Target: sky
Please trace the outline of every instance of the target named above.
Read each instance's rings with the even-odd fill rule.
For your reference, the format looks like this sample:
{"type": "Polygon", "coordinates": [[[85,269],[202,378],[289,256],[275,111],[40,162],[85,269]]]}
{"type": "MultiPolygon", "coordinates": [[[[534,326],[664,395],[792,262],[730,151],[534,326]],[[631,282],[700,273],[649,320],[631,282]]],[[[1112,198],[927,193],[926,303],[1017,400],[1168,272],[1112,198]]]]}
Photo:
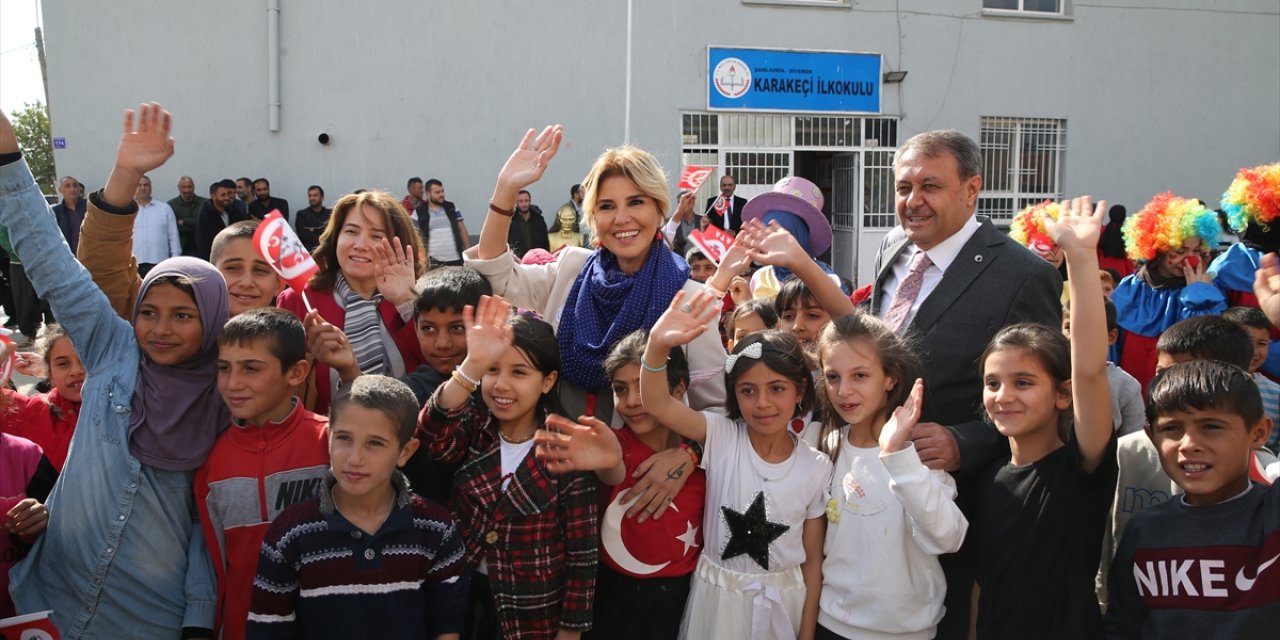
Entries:
{"type": "Polygon", "coordinates": [[[40,22],[39,0],[0,0],[0,110],[10,114],[28,102],[46,102],[35,43],[34,29],[40,22]]]}

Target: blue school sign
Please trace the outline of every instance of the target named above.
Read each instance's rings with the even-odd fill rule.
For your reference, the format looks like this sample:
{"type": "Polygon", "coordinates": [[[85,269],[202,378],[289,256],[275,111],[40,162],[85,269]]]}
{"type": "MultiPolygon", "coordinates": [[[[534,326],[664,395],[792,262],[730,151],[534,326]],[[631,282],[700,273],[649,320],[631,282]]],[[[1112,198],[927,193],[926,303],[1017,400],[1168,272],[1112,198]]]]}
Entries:
{"type": "Polygon", "coordinates": [[[878,54],[708,47],[708,110],[778,111],[837,113],[879,113],[881,90],[881,58],[878,54]]]}

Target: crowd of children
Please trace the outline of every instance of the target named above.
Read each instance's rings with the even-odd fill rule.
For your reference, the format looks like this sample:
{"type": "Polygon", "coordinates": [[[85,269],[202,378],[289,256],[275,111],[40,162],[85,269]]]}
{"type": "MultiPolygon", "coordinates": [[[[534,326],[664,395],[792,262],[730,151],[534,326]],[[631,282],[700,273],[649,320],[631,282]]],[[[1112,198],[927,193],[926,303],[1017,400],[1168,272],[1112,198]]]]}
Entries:
{"type": "Polygon", "coordinates": [[[928,398],[926,359],[910,333],[854,304],[869,292],[853,292],[819,260],[832,240],[818,187],[794,177],[747,204],[734,244],[714,257],[698,246],[672,252],[664,174],[651,154],[629,147],[605,151],[584,181],[584,214],[599,244],[520,264],[504,248],[508,199],[540,177],[561,143],[559,126],[528,133],[502,169],[480,244],[463,254],[468,265],[431,268],[407,213],[385,193],[367,192],[341,198],[317,248],[318,271],[305,288],[290,288],[255,243],[256,221],[233,224],[213,239],[211,259],[169,258],[140,279],[131,256],[132,186],[173,155],[169,114],[153,103],[129,112],[108,185],[90,196],[78,260],[67,248],[0,114],[0,219],[32,282],[62,324],[46,326],[33,354],[0,339],[0,361],[46,381],[42,392],[0,394],[0,618],[45,611],[65,638],[692,638],[934,638],[948,606],[944,557],[965,545],[975,554],[971,638],[1267,637],[1280,613],[1280,414],[1280,387],[1271,378],[1280,284],[1270,226],[1280,214],[1280,164],[1242,171],[1223,197],[1226,219],[1243,241],[1210,260],[1223,226],[1203,203],[1164,193],[1130,217],[1087,197],[1029,207],[1015,219],[1011,236],[1065,275],[1063,325],[1017,324],[1000,329],[975,365],[982,381],[980,413],[1007,442],[1007,451],[974,470],[964,511],[954,475],[927,463],[914,442],[928,398]],[[1100,267],[1122,239],[1130,261],[1123,278],[1100,267]]]}

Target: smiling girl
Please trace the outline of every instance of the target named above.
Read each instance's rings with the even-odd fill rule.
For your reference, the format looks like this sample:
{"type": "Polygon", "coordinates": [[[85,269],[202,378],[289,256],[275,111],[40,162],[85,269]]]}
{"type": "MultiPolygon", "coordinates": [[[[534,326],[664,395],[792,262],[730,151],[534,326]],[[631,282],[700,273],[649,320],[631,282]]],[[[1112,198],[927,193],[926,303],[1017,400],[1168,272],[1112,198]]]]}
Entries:
{"type": "MultiPolygon", "coordinates": [[[[212,636],[216,587],[193,501],[192,473],[204,461],[219,431],[228,425],[228,414],[216,389],[217,334],[227,318],[228,296],[223,278],[211,264],[194,258],[172,258],[159,263],[142,282],[133,311],[133,326],[117,316],[110,302],[72,256],[18,151],[9,122],[0,114],[0,223],[8,227],[34,286],[49,301],[89,372],[82,389],[83,415],[62,473],[48,500],[50,525],[23,562],[11,571],[12,589],[19,613],[53,609],[52,621],[66,638],[168,638],[212,636]]],[[[138,208],[131,200],[141,175],[160,166],[173,152],[169,114],[153,104],[143,106],[134,132],[134,111],[127,111],[116,163],[105,190],[92,196],[89,215],[131,214],[138,208]]]]}
{"type": "Polygon", "coordinates": [[[1062,203],[1059,220],[1046,225],[1051,238],[1062,248],[1069,271],[1071,342],[1055,328],[1037,324],[1015,324],[996,334],[982,356],[983,401],[988,417],[1009,441],[1011,457],[994,462],[980,473],[979,492],[971,532],[979,552],[977,633],[979,638],[1098,638],[1103,633],[1094,580],[1100,557],[1102,536],[1117,474],[1109,385],[1105,369],[1108,341],[1096,252],[1106,202],[1092,208],[1088,196],[1062,203]]]}
{"type": "Polygon", "coordinates": [[[819,395],[825,410],[821,443],[836,465],[830,484],[818,638],[932,638],[942,616],[946,582],[937,556],[958,550],[969,524],[955,503],[956,483],[948,473],[924,467],[909,436],[921,411],[923,387],[918,359],[885,322],[867,313],[837,317],[822,333],[816,345],[821,371],[819,395]]]}
{"type": "Polygon", "coordinates": [[[478,640],[515,639],[575,640],[591,626],[599,528],[595,478],[581,472],[554,476],[533,454],[534,434],[558,407],[557,392],[561,361],[554,335],[547,323],[522,315],[510,315],[511,307],[502,298],[483,296],[478,307],[465,306],[462,318],[467,328],[467,356],[430,398],[421,416],[418,435],[433,457],[448,463],[459,463],[451,505],[466,542],[467,561],[477,572],[472,581],[472,607],[467,636],[478,640]]]}
{"type": "MultiPolygon", "coordinates": [[[[42,329],[36,344],[36,351],[43,363],[43,373],[47,375],[52,388],[47,394],[34,394],[30,396],[5,388],[2,392],[6,397],[4,410],[0,411],[0,431],[29,439],[40,446],[56,470],[62,470],[78,420],[82,399],[81,392],[86,376],[85,369],[70,339],[60,325],[48,324],[42,329]]],[[[28,374],[37,372],[29,354],[17,354],[17,369],[28,374]]]]}
{"type": "Polygon", "coordinates": [[[698,561],[681,630],[681,638],[814,637],[821,583],[822,543],[827,484],[832,463],[789,429],[792,419],[804,415],[815,402],[809,364],[797,339],[774,329],[751,334],[738,343],[724,365],[726,387],[732,390],[728,404],[729,416],[695,411],[670,395],[665,374],[671,350],[690,342],[705,330],[706,320],[718,313],[719,303],[709,292],[687,298],[681,292],[652,329],[642,361],[641,389],[644,407],[653,418],[684,437],[703,443],[704,453],[701,463],[707,478],[707,496],[703,523],[705,544],[698,561]]]}

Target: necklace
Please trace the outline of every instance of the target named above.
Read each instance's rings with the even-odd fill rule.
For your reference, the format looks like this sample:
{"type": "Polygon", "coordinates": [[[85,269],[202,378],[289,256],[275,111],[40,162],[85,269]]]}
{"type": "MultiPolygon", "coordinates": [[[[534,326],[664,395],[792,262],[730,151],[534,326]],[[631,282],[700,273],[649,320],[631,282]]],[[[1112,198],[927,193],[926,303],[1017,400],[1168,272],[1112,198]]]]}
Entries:
{"type": "Polygon", "coordinates": [[[501,439],[508,444],[515,445],[522,444],[532,439],[536,433],[536,431],[531,433],[524,437],[519,439],[513,439],[509,437],[498,428],[498,433],[501,439]]]}

